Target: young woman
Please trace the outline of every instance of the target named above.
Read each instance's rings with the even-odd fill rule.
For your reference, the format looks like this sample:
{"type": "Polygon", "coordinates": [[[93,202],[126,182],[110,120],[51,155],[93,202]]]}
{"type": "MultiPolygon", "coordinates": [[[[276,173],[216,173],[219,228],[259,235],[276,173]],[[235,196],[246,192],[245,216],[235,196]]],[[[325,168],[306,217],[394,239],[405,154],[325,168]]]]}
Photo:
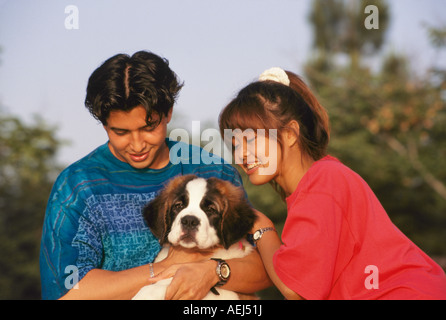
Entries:
{"type": "Polygon", "coordinates": [[[261,214],[253,230],[254,238],[270,278],[287,299],[446,299],[446,278],[443,270],[404,235],[391,221],[377,198],[362,178],[335,158],[326,154],[329,140],[329,125],[327,113],[306,85],[297,75],[279,68],[273,68],[263,73],[259,80],[242,89],[234,100],[221,111],[219,123],[222,136],[225,129],[232,129],[233,134],[234,158],[255,185],[270,183],[286,198],[287,214],[281,242],[270,220],[261,214]]]}

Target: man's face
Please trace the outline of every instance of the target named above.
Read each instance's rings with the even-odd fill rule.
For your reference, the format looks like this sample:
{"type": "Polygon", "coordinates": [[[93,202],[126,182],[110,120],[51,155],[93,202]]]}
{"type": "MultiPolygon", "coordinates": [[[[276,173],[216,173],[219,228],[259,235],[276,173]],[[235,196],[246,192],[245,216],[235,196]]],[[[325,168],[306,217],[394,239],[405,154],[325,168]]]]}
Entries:
{"type": "MultiPolygon", "coordinates": [[[[156,169],[160,169],[166,166],[169,161],[169,150],[165,142],[167,126],[171,118],[172,108],[167,117],[163,117],[159,125],[155,127],[146,124],[146,111],[143,106],[138,106],[128,112],[122,111],[111,111],[107,123],[104,127],[109,137],[109,148],[113,155],[120,160],[129,164],[133,167],[139,169],[147,168],[156,169]]],[[[157,124],[160,115],[154,115],[153,119],[157,124]]]]}

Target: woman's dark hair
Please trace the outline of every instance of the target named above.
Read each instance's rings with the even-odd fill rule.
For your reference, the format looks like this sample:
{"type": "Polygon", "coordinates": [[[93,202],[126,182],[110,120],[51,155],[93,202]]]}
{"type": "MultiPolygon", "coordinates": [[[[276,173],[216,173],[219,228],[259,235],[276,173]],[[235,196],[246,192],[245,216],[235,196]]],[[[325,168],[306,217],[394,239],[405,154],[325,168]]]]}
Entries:
{"type": "Polygon", "coordinates": [[[139,51],[131,56],[124,54],[118,54],[105,61],[102,65],[93,72],[88,81],[87,92],[85,102],[86,107],[92,115],[104,125],[106,125],[110,112],[115,110],[122,111],[129,111],[138,106],[143,106],[147,112],[146,123],[156,126],[168,113],[173,106],[180,90],[183,84],[179,82],[176,75],[169,67],[168,60],[162,58],[155,54],[145,51],[139,51]],[[152,122],[153,112],[159,115],[159,119],[156,124],[152,122]]]}
{"type": "MultiPolygon", "coordinates": [[[[290,82],[289,86],[272,80],[253,82],[241,90],[235,98],[221,112],[219,118],[220,133],[224,139],[224,129],[239,129],[243,130],[250,129],[264,129],[267,136],[269,129],[276,129],[279,134],[284,129],[291,129],[288,125],[293,119],[299,124],[298,143],[301,151],[316,161],[322,158],[326,155],[330,135],[328,115],[306,84],[294,73],[286,71],[290,82]]],[[[273,186],[284,200],[285,193],[276,182],[272,181],[273,186]]],[[[277,140],[280,146],[283,146],[281,135],[277,134],[277,140]]]]}
{"type": "MultiPolygon", "coordinates": [[[[329,125],[328,116],[325,110],[319,103],[311,91],[301,79],[292,72],[286,71],[290,82],[289,86],[270,80],[253,82],[241,90],[235,98],[221,112],[219,118],[219,125],[222,137],[224,137],[224,129],[239,129],[243,130],[250,129],[266,129],[266,135],[269,129],[275,129],[279,132],[287,127],[290,121],[295,120],[299,125],[299,147],[314,160],[318,160],[325,156],[329,140],[329,125]]],[[[277,141],[281,144],[280,134],[277,141]]]]}

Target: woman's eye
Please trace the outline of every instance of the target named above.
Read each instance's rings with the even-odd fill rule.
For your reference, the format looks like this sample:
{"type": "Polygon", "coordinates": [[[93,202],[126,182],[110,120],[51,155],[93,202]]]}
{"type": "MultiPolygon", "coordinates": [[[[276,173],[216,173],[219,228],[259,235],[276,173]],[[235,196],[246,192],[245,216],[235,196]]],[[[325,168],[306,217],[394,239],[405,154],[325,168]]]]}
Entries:
{"type": "Polygon", "coordinates": [[[246,143],[251,144],[255,142],[255,137],[246,141],[248,142],[246,143]]]}

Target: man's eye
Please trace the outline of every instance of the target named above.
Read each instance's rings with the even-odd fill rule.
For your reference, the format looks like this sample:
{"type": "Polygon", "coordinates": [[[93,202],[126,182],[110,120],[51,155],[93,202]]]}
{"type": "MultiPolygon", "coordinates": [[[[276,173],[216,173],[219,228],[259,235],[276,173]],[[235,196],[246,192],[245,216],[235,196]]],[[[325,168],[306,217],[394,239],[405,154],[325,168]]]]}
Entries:
{"type": "Polygon", "coordinates": [[[156,129],[160,123],[161,122],[157,121],[149,120],[150,121],[146,121],[146,125],[143,129],[144,131],[149,132],[150,132],[156,129]]]}
{"type": "Polygon", "coordinates": [[[123,136],[127,134],[127,131],[121,130],[114,130],[114,133],[119,136],[123,136]]]}
{"type": "Polygon", "coordinates": [[[143,130],[146,132],[151,132],[156,129],[157,125],[156,127],[156,124],[152,125],[145,126],[143,130]]]}

